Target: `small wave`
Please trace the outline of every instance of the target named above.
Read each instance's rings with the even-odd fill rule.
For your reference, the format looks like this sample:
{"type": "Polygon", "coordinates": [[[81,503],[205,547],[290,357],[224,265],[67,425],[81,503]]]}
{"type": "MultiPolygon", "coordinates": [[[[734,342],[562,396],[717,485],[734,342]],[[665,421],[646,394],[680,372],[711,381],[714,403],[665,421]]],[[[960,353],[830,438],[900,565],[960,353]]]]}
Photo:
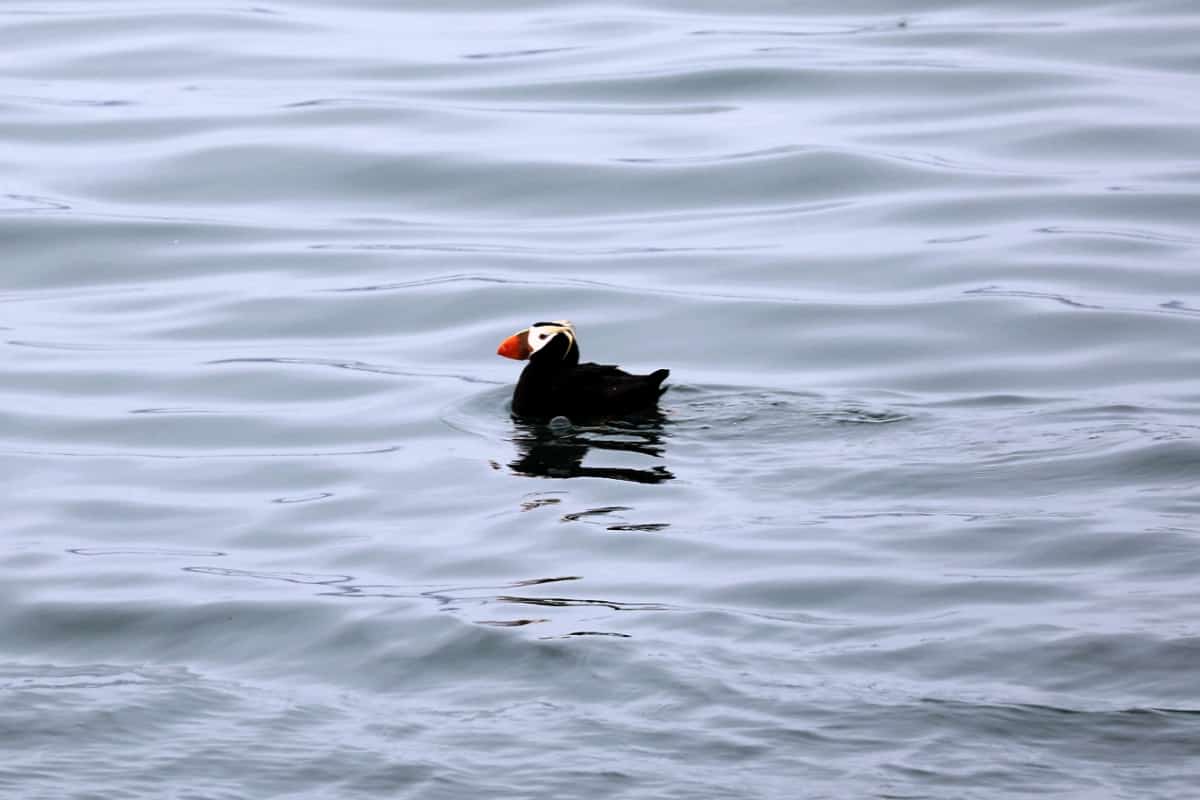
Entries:
{"type": "Polygon", "coordinates": [[[1124,301],[1102,302],[1083,299],[1053,292],[1005,288],[998,286],[987,286],[963,291],[965,295],[1037,299],[1050,301],[1073,308],[1088,310],[1098,310],[1134,313],[1166,314],[1192,317],[1200,314],[1200,309],[1194,308],[1181,301],[1175,300],[1144,306],[1130,306],[1124,301]]]}

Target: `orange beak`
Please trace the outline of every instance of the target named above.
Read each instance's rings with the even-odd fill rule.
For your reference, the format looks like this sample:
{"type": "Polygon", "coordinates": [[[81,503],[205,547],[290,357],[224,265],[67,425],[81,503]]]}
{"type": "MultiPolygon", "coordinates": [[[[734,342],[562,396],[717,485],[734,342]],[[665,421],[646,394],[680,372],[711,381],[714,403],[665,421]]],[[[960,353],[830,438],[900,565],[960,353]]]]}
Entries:
{"type": "Polygon", "coordinates": [[[528,329],[525,329],[514,334],[503,341],[499,346],[497,350],[498,355],[517,360],[523,360],[528,359],[531,354],[527,339],[528,329]]]}

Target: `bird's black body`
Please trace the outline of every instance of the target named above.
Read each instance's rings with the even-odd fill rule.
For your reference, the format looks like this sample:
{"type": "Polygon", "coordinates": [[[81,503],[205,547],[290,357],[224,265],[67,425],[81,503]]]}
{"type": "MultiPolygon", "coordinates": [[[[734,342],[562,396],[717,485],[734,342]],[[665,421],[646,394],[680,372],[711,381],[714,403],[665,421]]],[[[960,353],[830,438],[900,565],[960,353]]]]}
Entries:
{"type": "Polygon", "coordinates": [[[666,390],[660,385],[669,376],[669,369],[660,369],[647,375],[633,375],[614,366],[579,362],[579,350],[573,336],[558,333],[529,357],[529,362],[522,372],[514,392],[512,404],[513,414],[520,417],[543,419],[564,416],[575,422],[583,420],[625,416],[654,409],[660,395],[666,390]]]}

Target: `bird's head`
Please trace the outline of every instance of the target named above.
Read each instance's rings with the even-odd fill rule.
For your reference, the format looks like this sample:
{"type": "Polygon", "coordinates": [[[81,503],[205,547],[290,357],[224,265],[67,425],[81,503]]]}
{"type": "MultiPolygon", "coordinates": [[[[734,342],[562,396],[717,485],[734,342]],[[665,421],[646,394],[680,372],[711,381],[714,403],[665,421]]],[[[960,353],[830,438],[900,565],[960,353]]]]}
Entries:
{"type": "Polygon", "coordinates": [[[518,360],[536,359],[540,361],[559,361],[568,360],[574,350],[574,360],[578,361],[578,350],[573,326],[569,321],[561,320],[552,322],[536,322],[528,328],[517,332],[507,338],[500,344],[497,353],[502,356],[518,360]]]}

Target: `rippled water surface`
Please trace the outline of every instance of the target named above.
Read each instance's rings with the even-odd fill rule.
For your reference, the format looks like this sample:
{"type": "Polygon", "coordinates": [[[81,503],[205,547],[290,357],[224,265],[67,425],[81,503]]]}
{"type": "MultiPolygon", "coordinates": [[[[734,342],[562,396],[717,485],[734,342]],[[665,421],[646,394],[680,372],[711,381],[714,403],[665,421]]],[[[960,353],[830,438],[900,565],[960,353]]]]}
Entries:
{"type": "Polygon", "coordinates": [[[0,571],[0,791],[20,798],[381,798],[1188,797],[1200,779],[1200,8],[1191,2],[700,2],[419,4],[285,0],[260,4],[31,0],[0,5],[0,364],[0,476],[6,489],[0,571]],[[513,422],[506,407],[519,367],[493,354],[503,336],[545,318],[574,320],[585,358],[673,372],[660,416],[587,428],[513,422]]]}

